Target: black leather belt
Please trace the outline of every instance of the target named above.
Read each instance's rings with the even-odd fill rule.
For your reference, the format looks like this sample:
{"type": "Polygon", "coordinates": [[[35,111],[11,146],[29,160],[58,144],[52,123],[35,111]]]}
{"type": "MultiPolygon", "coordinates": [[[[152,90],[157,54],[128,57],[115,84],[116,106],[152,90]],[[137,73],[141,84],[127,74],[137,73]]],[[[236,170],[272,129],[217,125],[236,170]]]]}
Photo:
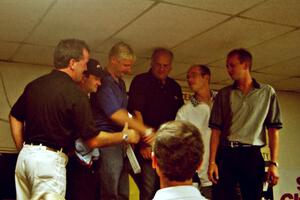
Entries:
{"type": "Polygon", "coordinates": [[[57,147],[55,147],[51,145],[46,145],[42,143],[36,142],[25,142],[25,144],[30,145],[39,146],[43,146],[47,148],[45,149],[50,151],[57,152],[62,152],[66,154],[68,154],[68,153],[65,149],[57,147]]]}
{"type": "Polygon", "coordinates": [[[256,146],[249,144],[239,143],[241,142],[235,141],[224,141],[222,144],[223,147],[235,148],[244,147],[256,147],[256,146]]]}

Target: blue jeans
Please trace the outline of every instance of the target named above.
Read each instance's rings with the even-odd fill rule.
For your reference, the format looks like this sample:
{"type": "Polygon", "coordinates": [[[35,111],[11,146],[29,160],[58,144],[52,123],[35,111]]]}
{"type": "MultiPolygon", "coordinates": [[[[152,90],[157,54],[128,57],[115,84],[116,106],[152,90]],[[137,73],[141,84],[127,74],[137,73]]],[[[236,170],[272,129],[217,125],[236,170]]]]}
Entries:
{"type": "Polygon", "coordinates": [[[125,156],[123,144],[120,144],[109,147],[100,148],[100,162],[99,166],[100,186],[101,187],[100,191],[102,200],[118,200],[129,199],[129,183],[128,172],[127,168],[128,162],[127,158],[125,156]]]}

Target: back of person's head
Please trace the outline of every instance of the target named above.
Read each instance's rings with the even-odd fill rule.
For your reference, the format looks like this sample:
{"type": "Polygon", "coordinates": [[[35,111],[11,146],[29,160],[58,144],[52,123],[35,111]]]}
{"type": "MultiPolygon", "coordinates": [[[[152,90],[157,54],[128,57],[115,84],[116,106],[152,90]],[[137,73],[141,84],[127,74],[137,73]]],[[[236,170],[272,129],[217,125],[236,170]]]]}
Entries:
{"type": "Polygon", "coordinates": [[[200,132],[197,127],[188,122],[182,121],[172,121],[164,124],[159,128],[154,144],[153,148],[154,156],[157,161],[157,165],[161,174],[165,177],[170,181],[176,181],[180,182],[185,181],[191,179],[202,162],[204,150],[203,143],[200,132]]]}
{"type": "Polygon", "coordinates": [[[230,51],[227,55],[227,59],[233,56],[238,56],[240,63],[245,63],[245,62],[249,63],[249,70],[251,70],[252,64],[252,57],[251,53],[247,50],[243,48],[238,48],[240,49],[234,49],[230,51]]]}
{"type": "Polygon", "coordinates": [[[153,62],[157,57],[158,55],[165,54],[169,55],[171,59],[171,61],[173,60],[173,56],[174,56],[172,51],[166,48],[160,47],[154,49],[152,54],[151,59],[153,62]]]}
{"type": "Polygon", "coordinates": [[[112,47],[109,53],[109,59],[113,58],[111,57],[116,57],[118,59],[126,59],[135,61],[136,57],[136,56],[132,48],[127,44],[123,42],[118,42],[112,47]]]}
{"type": "Polygon", "coordinates": [[[59,42],[54,51],[54,67],[58,69],[64,68],[68,66],[71,59],[76,59],[74,60],[79,61],[83,56],[83,51],[85,48],[88,52],[90,51],[88,46],[83,40],[75,39],[64,39],[59,42]]]}

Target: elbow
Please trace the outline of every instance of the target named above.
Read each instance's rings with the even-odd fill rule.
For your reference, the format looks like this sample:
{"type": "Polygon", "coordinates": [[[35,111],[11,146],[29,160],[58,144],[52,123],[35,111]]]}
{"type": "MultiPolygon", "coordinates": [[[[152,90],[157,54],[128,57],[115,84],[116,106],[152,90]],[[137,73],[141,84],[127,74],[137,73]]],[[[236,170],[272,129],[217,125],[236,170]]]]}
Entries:
{"type": "Polygon", "coordinates": [[[9,122],[13,122],[11,121],[15,118],[10,114],[9,113],[8,118],[9,122]]]}
{"type": "Polygon", "coordinates": [[[107,146],[109,143],[109,141],[107,141],[106,134],[102,132],[101,131],[98,135],[92,138],[85,140],[86,145],[90,148],[99,148],[107,146]]]}
{"type": "Polygon", "coordinates": [[[93,149],[93,148],[97,148],[98,147],[96,137],[92,138],[87,140],[85,140],[85,144],[90,148],[93,149]]]}

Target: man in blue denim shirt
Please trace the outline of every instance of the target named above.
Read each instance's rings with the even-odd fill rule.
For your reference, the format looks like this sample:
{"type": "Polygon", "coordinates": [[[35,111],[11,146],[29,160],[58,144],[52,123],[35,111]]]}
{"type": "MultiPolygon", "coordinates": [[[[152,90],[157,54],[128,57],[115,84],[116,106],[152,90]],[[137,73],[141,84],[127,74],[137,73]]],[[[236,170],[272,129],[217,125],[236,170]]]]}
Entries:
{"type": "MultiPolygon", "coordinates": [[[[121,42],[114,45],[110,51],[108,64],[106,68],[106,74],[102,79],[102,84],[98,91],[91,95],[91,103],[94,116],[96,123],[96,127],[100,130],[106,131],[111,133],[120,131],[125,123],[128,122],[129,127],[137,131],[143,136],[150,129],[138,121],[129,117],[127,109],[127,96],[125,84],[122,78],[124,75],[130,73],[133,64],[135,60],[134,52],[128,44],[121,42]]],[[[99,169],[100,175],[101,195],[101,199],[129,199],[129,185],[127,163],[127,159],[124,151],[127,143],[127,138],[124,136],[124,143],[104,148],[100,148],[100,165],[99,169]]],[[[151,144],[154,133],[151,136],[142,138],[151,144]]]]}

